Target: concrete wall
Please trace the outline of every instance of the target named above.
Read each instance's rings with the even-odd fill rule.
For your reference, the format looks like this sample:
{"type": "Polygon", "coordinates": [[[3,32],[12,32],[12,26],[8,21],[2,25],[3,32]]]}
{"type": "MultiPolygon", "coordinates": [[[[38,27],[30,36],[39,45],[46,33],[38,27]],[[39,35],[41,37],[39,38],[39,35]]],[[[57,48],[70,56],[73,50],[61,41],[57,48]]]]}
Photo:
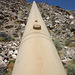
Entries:
{"type": "Polygon", "coordinates": [[[12,75],[66,75],[66,73],[62,64],[59,57],[56,49],[51,39],[50,34],[49,34],[44,22],[36,5],[35,1],[34,1],[32,6],[31,11],[29,15],[29,16],[25,30],[22,40],[19,50],[19,51],[15,65],[13,70],[12,75]]]}

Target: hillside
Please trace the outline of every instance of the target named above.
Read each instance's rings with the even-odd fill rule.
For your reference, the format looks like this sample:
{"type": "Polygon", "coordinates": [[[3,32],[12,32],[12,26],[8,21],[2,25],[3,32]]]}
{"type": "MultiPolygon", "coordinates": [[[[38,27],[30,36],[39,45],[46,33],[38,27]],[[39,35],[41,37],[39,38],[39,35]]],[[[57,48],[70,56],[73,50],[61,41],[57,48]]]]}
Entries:
{"type": "MultiPolygon", "coordinates": [[[[24,0],[0,0],[0,75],[5,75],[4,70],[10,74],[7,75],[10,75],[12,69],[14,64],[12,63],[14,63],[17,56],[19,47],[23,33],[24,32],[28,17],[30,10],[32,5],[28,2],[24,0]]],[[[65,69],[66,67],[66,65],[71,65],[71,63],[74,59],[74,65],[75,63],[75,11],[65,10],[58,6],[54,7],[55,6],[48,5],[44,3],[40,3],[40,4],[37,3],[38,6],[44,21],[45,22],[49,32],[56,47],[61,60],[64,65],[65,69]]]]}

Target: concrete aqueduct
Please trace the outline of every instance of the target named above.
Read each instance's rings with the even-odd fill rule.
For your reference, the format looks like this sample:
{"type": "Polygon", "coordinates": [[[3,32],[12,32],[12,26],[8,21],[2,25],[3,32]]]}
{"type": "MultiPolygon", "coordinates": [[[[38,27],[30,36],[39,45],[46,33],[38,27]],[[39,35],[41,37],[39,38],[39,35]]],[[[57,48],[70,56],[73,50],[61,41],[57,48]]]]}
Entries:
{"type": "Polygon", "coordinates": [[[42,18],[37,6],[35,2],[36,1],[34,1],[31,9],[27,23],[23,36],[19,50],[18,56],[17,57],[16,62],[14,66],[14,68],[12,74],[13,75],[67,75],[61,62],[56,49],[52,41],[49,33],[42,18]]]}

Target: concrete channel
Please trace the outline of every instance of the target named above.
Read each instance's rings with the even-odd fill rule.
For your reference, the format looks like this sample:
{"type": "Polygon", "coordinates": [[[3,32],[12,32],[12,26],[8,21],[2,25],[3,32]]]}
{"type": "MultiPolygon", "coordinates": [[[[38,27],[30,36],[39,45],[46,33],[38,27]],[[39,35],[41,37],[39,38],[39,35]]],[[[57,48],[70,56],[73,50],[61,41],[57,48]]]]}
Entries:
{"type": "Polygon", "coordinates": [[[35,1],[33,1],[33,3],[29,16],[27,23],[22,39],[20,46],[18,55],[16,61],[15,66],[14,64],[14,68],[12,74],[13,75],[67,75],[65,70],[60,60],[59,56],[55,47],[53,43],[49,33],[43,20],[41,16],[40,11],[39,11],[35,1]]]}

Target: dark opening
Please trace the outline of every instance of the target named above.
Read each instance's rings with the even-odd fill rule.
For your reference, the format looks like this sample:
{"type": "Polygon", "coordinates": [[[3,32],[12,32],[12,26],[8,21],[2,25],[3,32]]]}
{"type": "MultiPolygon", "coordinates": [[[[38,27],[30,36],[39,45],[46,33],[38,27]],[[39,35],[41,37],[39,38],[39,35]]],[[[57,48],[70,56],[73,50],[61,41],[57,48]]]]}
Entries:
{"type": "Polygon", "coordinates": [[[36,19],[35,22],[38,22],[36,19]]]}

